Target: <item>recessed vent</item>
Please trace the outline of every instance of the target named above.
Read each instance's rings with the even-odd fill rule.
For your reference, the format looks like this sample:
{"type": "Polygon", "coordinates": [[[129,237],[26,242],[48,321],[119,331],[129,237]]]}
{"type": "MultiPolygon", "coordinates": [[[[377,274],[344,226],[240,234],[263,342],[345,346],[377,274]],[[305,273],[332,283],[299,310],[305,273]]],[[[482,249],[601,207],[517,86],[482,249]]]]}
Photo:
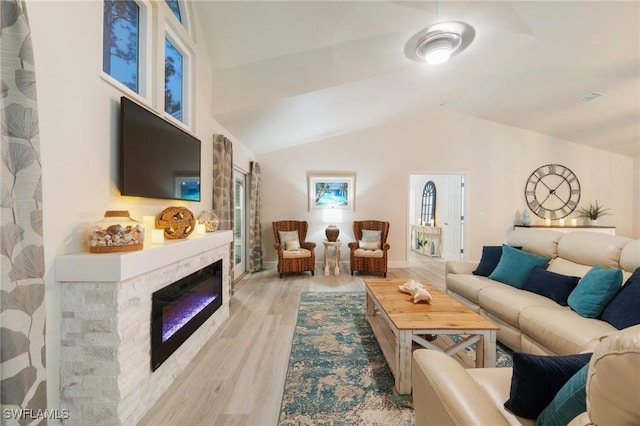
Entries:
{"type": "Polygon", "coordinates": [[[600,94],[602,93],[595,92],[591,92],[589,93],[588,93],[581,98],[579,99],[583,102],[589,102],[594,100],[604,95],[600,94]]]}

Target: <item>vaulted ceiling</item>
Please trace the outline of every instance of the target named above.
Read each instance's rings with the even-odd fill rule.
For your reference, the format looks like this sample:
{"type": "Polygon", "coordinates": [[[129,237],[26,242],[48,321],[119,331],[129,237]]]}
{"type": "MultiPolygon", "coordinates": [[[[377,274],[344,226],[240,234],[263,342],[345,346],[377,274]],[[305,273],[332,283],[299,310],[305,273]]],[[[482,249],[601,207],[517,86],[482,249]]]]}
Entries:
{"type": "Polygon", "coordinates": [[[194,11],[201,24],[213,72],[213,116],[236,137],[258,154],[383,124],[440,108],[529,130],[631,157],[640,157],[640,1],[396,1],[194,1],[194,11]],[[412,61],[404,55],[404,45],[412,35],[433,23],[446,20],[464,21],[474,27],[476,34],[471,46],[445,64],[430,66],[412,61]],[[590,101],[582,100],[593,92],[602,95],[590,101]]]}

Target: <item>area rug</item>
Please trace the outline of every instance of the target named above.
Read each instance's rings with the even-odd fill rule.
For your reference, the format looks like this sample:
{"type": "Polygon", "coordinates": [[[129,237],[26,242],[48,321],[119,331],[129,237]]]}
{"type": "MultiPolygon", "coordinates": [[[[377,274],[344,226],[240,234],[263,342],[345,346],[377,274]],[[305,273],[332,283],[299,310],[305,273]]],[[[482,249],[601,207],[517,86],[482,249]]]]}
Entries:
{"type": "Polygon", "coordinates": [[[365,316],[364,292],[302,292],[281,407],[279,425],[414,425],[413,407],[411,395],[399,395],[394,388],[394,379],[365,316]]]}

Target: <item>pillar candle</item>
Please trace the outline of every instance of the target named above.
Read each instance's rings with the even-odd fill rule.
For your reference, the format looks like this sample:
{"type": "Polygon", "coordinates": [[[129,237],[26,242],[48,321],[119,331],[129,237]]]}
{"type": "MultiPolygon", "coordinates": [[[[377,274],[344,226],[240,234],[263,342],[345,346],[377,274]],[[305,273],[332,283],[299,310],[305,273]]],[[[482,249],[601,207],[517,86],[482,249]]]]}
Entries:
{"type": "Polygon", "coordinates": [[[545,224],[546,226],[550,226],[551,224],[551,220],[550,218],[546,218],[545,220],[545,224]]]}
{"type": "Polygon", "coordinates": [[[153,216],[143,216],[143,224],[145,232],[145,242],[150,243],[151,243],[152,239],[152,230],[155,229],[155,217],[153,216]]]}
{"type": "Polygon", "coordinates": [[[160,229],[153,229],[152,231],[152,235],[151,242],[154,244],[160,244],[164,243],[164,230],[160,229]]]}
{"type": "Polygon", "coordinates": [[[577,225],[577,219],[573,218],[572,220],[571,218],[571,223],[573,227],[576,227],[577,225]]]}
{"type": "Polygon", "coordinates": [[[559,225],[561,226],[565,226],[565,219],[563,218],[559,220],[559,225]]]}

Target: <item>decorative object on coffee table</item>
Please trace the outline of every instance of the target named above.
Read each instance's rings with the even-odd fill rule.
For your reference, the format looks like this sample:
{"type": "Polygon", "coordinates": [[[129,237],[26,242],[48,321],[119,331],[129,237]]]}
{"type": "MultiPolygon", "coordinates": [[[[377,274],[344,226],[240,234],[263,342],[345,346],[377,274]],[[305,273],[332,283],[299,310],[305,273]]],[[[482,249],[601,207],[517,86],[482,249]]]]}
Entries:
{"type": "Polygon", "coordinates": [[[432,298],[431,294],[427,291],[424,285],[415,279],[411,279],[402,285],[398,286],[398,291],[411,295],[413,303],[417,303],[421,301],[425,302],[430,303],[432,298]]]}
{"type": "Polygon", "coordinates": [[[131,218],[128,211],[106,211],[103,219],[92,225],[89,230],[89,251],[93,253],[108,253],[132,251],[143,249],[145,233],[143,225],[131,218]]]}
{"type": "Polygon", "coordinates": [[[182,239],[187,237],[195,230],[195,219],[193,213],[185,207],[168,207],[159,214],[156,218],[156,228],[163,229],[165,238],[168,239],[182,239]]]}
{"type": "Polygon", "coordinates": [[[198,217],[198,223],[205,225],[205,232],[215,232],[218,228],[219,224],[219,220],[217,214],[212,210],[207,210],[201,212],[198,217]]]}

